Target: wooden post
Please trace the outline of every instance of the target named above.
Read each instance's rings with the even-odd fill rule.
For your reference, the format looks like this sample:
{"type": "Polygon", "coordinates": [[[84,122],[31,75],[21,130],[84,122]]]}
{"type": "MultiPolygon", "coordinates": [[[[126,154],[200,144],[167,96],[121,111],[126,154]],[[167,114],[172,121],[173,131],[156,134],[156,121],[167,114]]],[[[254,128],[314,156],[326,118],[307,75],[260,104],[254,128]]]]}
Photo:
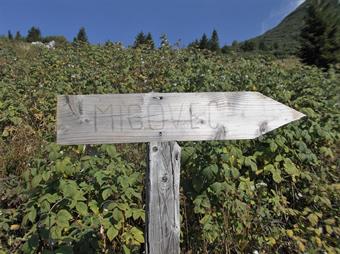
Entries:
{"type": "Polygon", "coordinates": [[[179,200],[180,165],[180,159],[181,147],[175,142],[151,142],[149,145],[149,151],[148,155],[149,162],[147,176],[147,204],[145,241],[146,243],[146,254],[180,254],[180,223],[179,200]]]}

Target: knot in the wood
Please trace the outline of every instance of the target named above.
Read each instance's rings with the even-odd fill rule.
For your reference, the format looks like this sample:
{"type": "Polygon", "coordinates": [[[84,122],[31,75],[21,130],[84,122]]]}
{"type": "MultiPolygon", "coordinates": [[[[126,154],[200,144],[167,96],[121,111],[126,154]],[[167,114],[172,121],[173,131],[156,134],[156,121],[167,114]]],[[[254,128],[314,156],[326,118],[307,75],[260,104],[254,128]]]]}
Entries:
{"type": "Polygon", "coordinates": [[[260,133],[264,133],[267,132],[268,127],[268,123],[265,121],[261,123],[260,126],[260,133]]]}
{"type": "Polygon", "coordinates": [[[167,175],[164,175],[162,178],[162,182],[164,182],[164,183],[168,181],[168,179],[167,175]]]}
{"type": "Polygon", "coordinates": [[[157,152],[158,150],[158,148],[159,147],[155,146],[152,148],[153,152],[157,152]]]}

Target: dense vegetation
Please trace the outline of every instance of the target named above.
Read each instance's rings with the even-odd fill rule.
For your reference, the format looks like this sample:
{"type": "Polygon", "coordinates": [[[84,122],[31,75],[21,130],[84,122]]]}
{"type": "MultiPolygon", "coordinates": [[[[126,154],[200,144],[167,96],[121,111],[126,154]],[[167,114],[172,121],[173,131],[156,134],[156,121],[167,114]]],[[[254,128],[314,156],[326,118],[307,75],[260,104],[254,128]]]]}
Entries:
{"type": "Polygon", "coordinates": [[[240,57],[232,53],[225,55],[197,49],[173,49],[165,42],[161,50],[140,47],[126,49],[111,43],[101,46],[78,43],[52,50],[19,42],[0,41],[0,253],[137,253],[143,248],[144,204],[145,145],[59,146],[55,144],[56,95],[61,94],[122,93],[159,91],[167,92],[222,91],[258,91],[307,114],[306,118],[253,141],[212,142],[183,142],[181,178],[181,248],[183,253],[275,253],[321,252],[339,253],[340,225],[339,211],[340,97],[338,73],[331,69],[327,72],[300,64],[296,59],[278,60],[268,56],[256,56],[240,57]]]}

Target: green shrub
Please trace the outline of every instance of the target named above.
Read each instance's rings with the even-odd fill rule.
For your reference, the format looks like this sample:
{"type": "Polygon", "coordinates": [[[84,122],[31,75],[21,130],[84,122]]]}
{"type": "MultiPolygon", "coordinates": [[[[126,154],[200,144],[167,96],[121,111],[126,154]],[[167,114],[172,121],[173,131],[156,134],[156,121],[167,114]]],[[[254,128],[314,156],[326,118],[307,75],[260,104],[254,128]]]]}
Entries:
{"type": "Polygon", "coordinates": [[[0,185],[0,252],[51,253],[137,253],[143,244],[144,210],[145,206],[143,197],[146,145],[59,146],[55,145],[56,94],[124,93],[157,91],[164,92],[227,91],[258,91],[307,114],[305,119],[281,128],[256,140],[220,142],[183,142],[181,177],[181,247],[183,252],[202,253],[250,253],[257,250],[261,253],[339,252],[339,190],[340,114],[337,90],[339,86],[337,73],[329,74],[293,61],[279,62],[268,56],[228,56],[192,49],[124,49],[119,45],[109,44],[102,46],[83,45],[79,47],[67,46],[53,50],[43,49],[23,49],[0,42],[0,145],[5,148],[0,163],[3,174],[0,185]],[[10,151],[24,151],[20,147],[28,147],[27,143],[40,138],[33,152],[22,158],[25,167],[20,170],[14,170],[19,166],[10,163],[10,151]],[[23,142],[13,142],[22,127],[33,132],[31,139],[23,142]]]}

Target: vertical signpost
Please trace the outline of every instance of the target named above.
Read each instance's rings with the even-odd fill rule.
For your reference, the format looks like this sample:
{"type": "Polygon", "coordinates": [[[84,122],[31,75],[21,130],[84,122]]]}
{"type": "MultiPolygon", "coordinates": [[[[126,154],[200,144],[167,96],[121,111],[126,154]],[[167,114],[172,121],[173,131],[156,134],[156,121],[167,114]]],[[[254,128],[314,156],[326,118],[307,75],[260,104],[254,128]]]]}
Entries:
{"type": "Polygon", "coordinates": [[[246,139],[253,139],[290,122],[297,120],[305,115],[289,107],[256,92],[208,92],[206,93],[162,93],[128,94],[86,95],[59,96],[57,110],[57,143],[62,145],[132,143],[149,142],[147,182],[147,202],[145,238],[147,254],[180,254],[180,227],[179,196],[180,162],[181,149],[175,141],[231,140],[246,139]]]}

